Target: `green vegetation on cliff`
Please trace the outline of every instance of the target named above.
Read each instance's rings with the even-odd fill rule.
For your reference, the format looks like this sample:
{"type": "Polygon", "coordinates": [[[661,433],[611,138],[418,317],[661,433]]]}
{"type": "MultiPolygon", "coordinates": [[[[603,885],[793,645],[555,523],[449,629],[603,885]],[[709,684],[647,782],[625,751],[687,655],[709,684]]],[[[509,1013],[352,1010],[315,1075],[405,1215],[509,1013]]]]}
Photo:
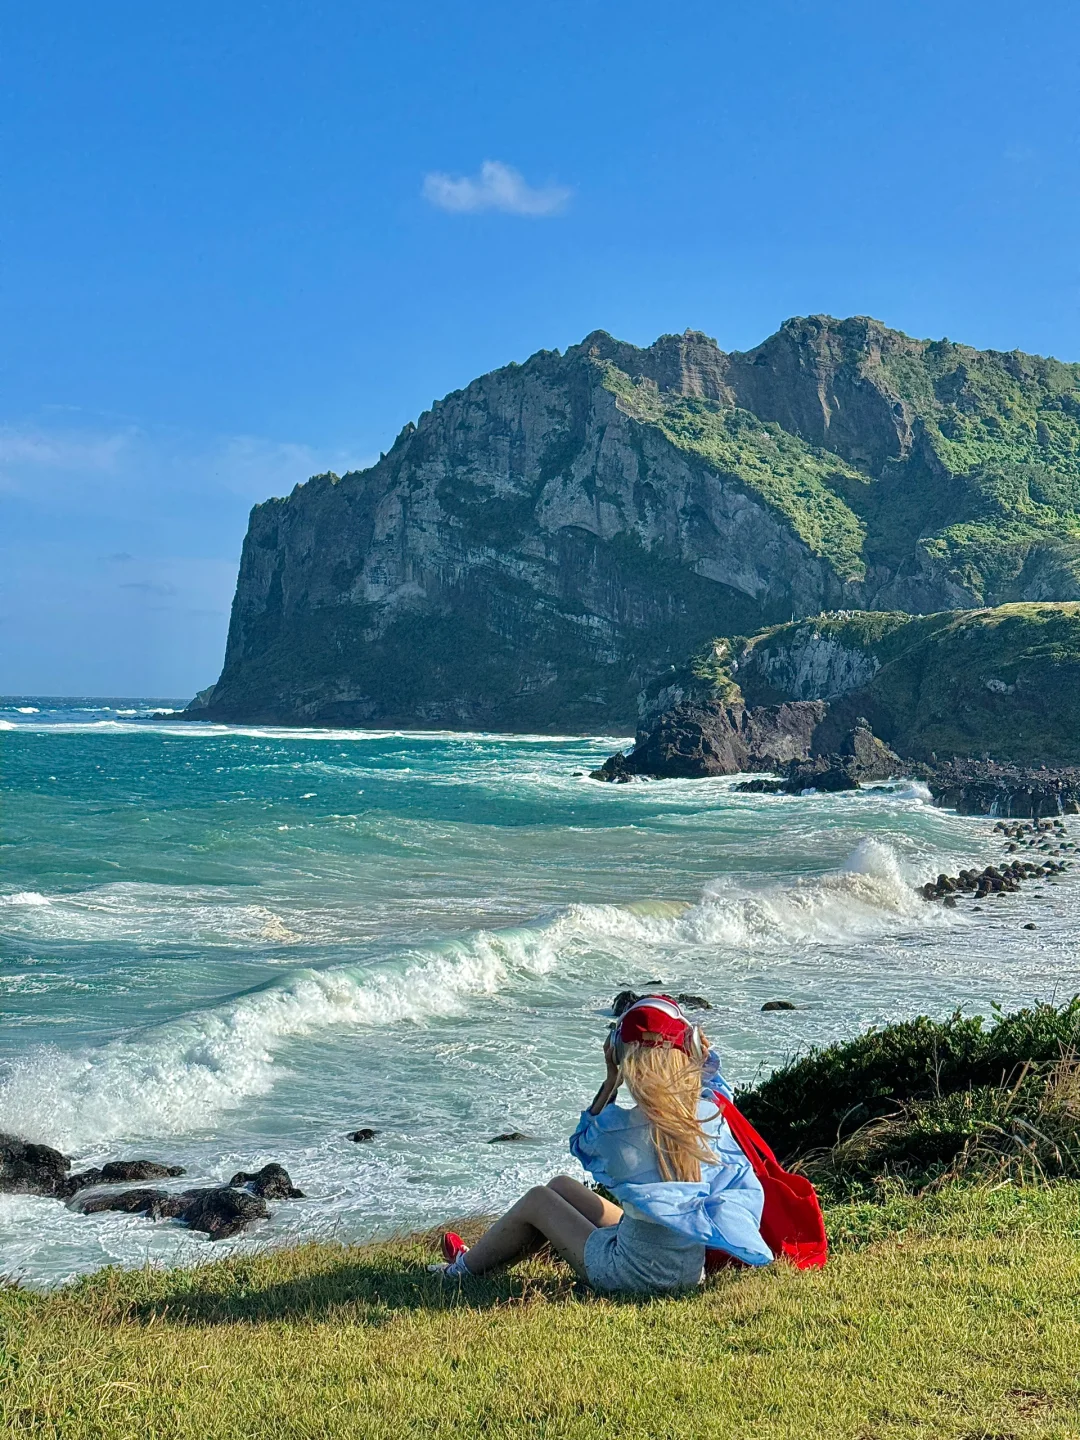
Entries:
{"type": "Polygon", "coordinates": [[[1080,602],[1007,604],[995,608],[912,616],[896,612],[838,612],[767,628],[750,638],[713,642],[690,660],[686,685],[702,698],[743,699],[750,705],[814,699],[828,699],[845,720],[864,713],[879,736],[906,757],[924,760],[957,756],[1034,764],[1080,764],[1080,602]]]}
{"type": "Polygon", "coordinates": [[[874,387],[901,412],[905,431],[899,451],[877,473],[872,491],[845,493],[867,526],[867,558],[893,557],[913,540],[928,560],[970,593],[976,604],[1021,599],[1038,575],[1043,577],[1042,595],[1076,599],[1080,582],[1080,365],[1014,352],[980,351],[948,341],[917,342],[870,321],[863,345],[846,352],[842,363],[865,385],[874,387]]]}
{"type": "Polygon", "coordinates": [[[829,561],[839,579],[846,581],[864,580],[866,572],[864,556],[865,526],[840,493],[843,488],[868,484],[867,477],[828,451],[815,449],[774,423],[763,423],[747,410],[726,406],[712,400],[661,391],[648,380],[634,381],[610,363],[603,367],[605,387],[615,394],[626,414],[639,422],[653,425],[680,450],[740,484],[781,514],[813,553],[829,561]]]}
{"type": "Polygon", "coordinates": [[[864,580],[868,564],[893,564],[913,552],[978,603],[1021,599],[1025,585],[1040,576],[1056,599],[1080,595],[1080,365],[1013,352],[980,351],[947,341],[915,341],[871,320],[792,320],[753,354],[756,367],[777,363],[784,342],[817,351],[814,368],[823,386],[821,445],[768,417],[784,405],[730,356],[723,399],[710,399],[662,389],[646,377],[632,378],[613,361],[604,363],[604,382],[634,419],[657,426],[673,444],[736,479],[782,514],[814,553],[824,556],[844,580],[864,580]],[[882,429],[882,411],[889,406],[893,436],[842,434],[833,424],[827,382],[841,403],[864,409],[866,429],[882,429]]]}

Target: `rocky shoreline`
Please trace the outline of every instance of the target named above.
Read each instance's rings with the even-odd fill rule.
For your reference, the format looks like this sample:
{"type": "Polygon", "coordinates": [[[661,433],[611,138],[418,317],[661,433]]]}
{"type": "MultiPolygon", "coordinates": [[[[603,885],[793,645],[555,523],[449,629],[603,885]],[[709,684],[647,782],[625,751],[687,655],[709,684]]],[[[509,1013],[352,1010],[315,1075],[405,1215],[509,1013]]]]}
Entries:
{"type": "Polygon", "coordinates": [[[237,1172],[226,1185],[211,1185],[178,1191],[157,1188],[115,1189],[119,1185],[137,1181],[174,1179],[186,1174],[183,1168],[145,1159],[109,1162],[102,1167],[71,1173],[72,1161],[53,1147],[26,1141],[14,1135],[0,1133],[0,1194],[35,1195],[59,1200],[84,1214],[115,1211],[157,1219],[174,1219],[216,1241],[245,1231],[253,1222],[270,1218],[266,1200],[304,1198],[282,1165],[270,1162],[255,1173],[237,1172]]]}
{"type": "Polygon", "coordinates": [[[962,814],[1033,820],[1080,812],[1080,767],[1032,766],[962,758],[930,763],[902,756],[877,738],[864,716],[847,721],[844,708],[821,701],[790,702],[769,706],[750,706],[713,701],[689,701],[664,711],[628,752],[616,752],[589,775],[593,780],[624,784],[636,779],[701,778],[759,772],[762,778],[739,782],[735,788],[740,792],[793,795],[858,790],[863,784],[915,778],[928,784],[934,803],[962,814]]]}
{"type": "MultiPolygon", "coordinates": [[[[1064,875],[1073,861],[1062,856],[1077,850],[1077,845],[1068,839],[1068,832],[1062,820],[1012,824],[1000,822],[994,829],[1006,839],[1006,852],[1016,857],[1000,866],[988,865],[981,871],[966,868],[953,877],[943,873],[919,888],[926,901],[942,901],[947,908],[955,908],[960,897],[967,895],[978,901],[1019,891],[1026,881],[1054,879],[1064,875]],[[1025,848],[1035,853],[1031,860],[1019,859],[1019,853],[1025,848]]],[[[1027,928],[1036,928],[1033,922],[1028,922],[1027,928]]]]}
{"type": "Polygon", "coordinates": [[[590,775],[593,779],[618,783],[640,778],[699,778],[757,771],[784,775],[793,793],[812,787],[831,790],[856,788],[860,782],[887,779],[901,772],[903,761],[874,735],[866,719],[857,716],[847,727],[838,723],[825,701],[807,701],[755,707],[717,702],[682,703],[661,714],[651,729],[639,735],[630,753],[618,752],[590,775]]]}
{"type": "Polygon", "coordinates": [[[956,810],[959,814],[998,816],[1008,819],[1034,819],[1080,813],[1080,767],[1029,767],[998,763],[994,761],[954,760],[934,767],[927,779],[936,805],[956,810]]]}

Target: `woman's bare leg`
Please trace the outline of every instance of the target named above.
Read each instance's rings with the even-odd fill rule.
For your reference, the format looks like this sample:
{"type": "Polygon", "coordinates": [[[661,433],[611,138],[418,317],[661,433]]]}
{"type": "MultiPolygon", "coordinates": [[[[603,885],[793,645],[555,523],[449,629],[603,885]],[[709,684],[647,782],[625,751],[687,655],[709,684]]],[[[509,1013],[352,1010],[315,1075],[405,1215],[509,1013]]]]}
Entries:
{"type": "Polygon", "coordinates": [[[580,1274],[584,1275],[584,1247],[589,1236],[598,1227],[552,1187],[543,1185],[532,1188],[469,1249],[463,1264],[471,1274],[480,1275],[509,1264],[537,1250],[546,1242],[580,1274]]]}
{"type": "Polygon", "coordinates": [[[624,1214],[621,1207],[606,1200],[580,1182],[568,1176],[558,1174],[548,1182],[548,1187],[564,1198],[597,1227],[606,1227],[618,1224],[624,1214]]]}

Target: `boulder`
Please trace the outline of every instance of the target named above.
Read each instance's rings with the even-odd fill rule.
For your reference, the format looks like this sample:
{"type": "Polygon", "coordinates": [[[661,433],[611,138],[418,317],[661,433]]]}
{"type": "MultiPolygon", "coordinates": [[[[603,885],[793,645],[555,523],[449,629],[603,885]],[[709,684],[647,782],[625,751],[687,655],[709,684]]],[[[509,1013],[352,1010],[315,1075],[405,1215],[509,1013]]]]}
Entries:
{"type": "Polygon", "coordinates": [[[59,1198],[69,1198],[81,1190],[101,1185],[179,1177],[185,1173],[184,1167],[170,1166],[148,1160],[108,1162],[101,1168],[92,1168],[68,1176],[66,1181],[56,1192],[59,1198]]]}
{"type": "Polygon", "coordinates": [[[236,1188],[243,1187],[253,1194],[268,1199],[304,1198],[303,1192],[293,1186],[290,1175],[279,1163],[269,1163],[255,1173],[239,1172],[232,1177],[228,1186],[236,1188]]]}
{"type": "Polygon", "coordinates": [[[57,1196],[62,1194],[67,1183],[71,1161],[52,1147],[25,1141],[11,1134],[0,1133],[0,1193],[57,1196]]]}
{"type": "Polygon", "coordinates": [[[153,1219],[175,1219],[205,1233],[213,1240],[227,1238],[244,1230],[254,1221],[267,1218],[269,1213],[264,1199],[245,1190],[224,1186],[178,1192],[149,1189],[139,1189],[93,1197],[78,1206],[85,1215],[112,1211],[144,1215],[153,1219]]]}
{"type": "Polygon", "coordinates": [[[176,1216],[192,1228],[204,1232],[213,1240],[227,1238],[242,1231],[255,1221],[268,1218],[268,1210],[264,1199],[247,1191],[228,1187],[185,1192],[182,1198],[187,1202],[176,1216]]]}
{"type": "Polygon", "coordinates": [[[119,1183],[177,1177],[185,1174],[184,1167],[167,1165],[150,1160],[140,1160],[108,1162],[101,1169],[101,1183],[119,1183]]]}
{"type": "Polygon", "coordinates": [[[84,1214],[92,1214],[115,1211],[132,1214],[146,1214],[158,1219],[161,1215],[179,1213],[171,1208],[180,1203],[180,1195],[157,1189],[141,1188],[117,1193],[87,1198],[78,1204],[79,1211],[84,1214]]]}
{"type": "Polygon", "coordinates": [[[752,707],[705,701],[678,704],[662,714],[648,733],[640,737],[628,756],[618,752],[591,776],[596,779],[619,782],[637,775],[658,778],[699,778],[758,770],[779,770],[793,760],[810,758],[814,734],[829,709],[824,702],[814,701],[752,707]]]}
{"type": "Polygon", "coordinates": [[[764,1003],[761,1007],[761,1012],[791,1011],[796,1010],[797,1006],[791,1002],[786,1000],[772,1000],[764,1003]]]}
{"type": "Polygon", "coordinates": [[[373,1128],[367,1127],[363,1127],[353,1132],[350,1132],[347,1138],[356,1143],[365,1143],[373,1140],[379,1132],[373,1128]]]}
{"type": "Polygon", "coordinates": [[[634,778],[634,772],[629,768],[625,752],[619,751],[611,756],[597,769],[589,772],[590,778],[611,783],[627,783],[634,778]]]}
{"type": "Polygon", "coordinates": [[[789,767],[786,780],[787,792],[797,794],[810,789],[823,793],[832,793],[859,789],[859,782],[855,769],[848,757],[822,756],[810,761],[798,763],[789,767]]]}
{"type": "MultiPolygon", "coordinates": [[[[620,991],[614,998],[612,1004],[612,1012],[618,1018],[632,1005],[649,994],[666,993],[659,988],[649,990],[640,994],[631,990],[620,991]]],[[[702,996],[685,992],[680,992],[672,997],[681,1008],[691,1010],[710,1010],[714,1007],[709,1000],[702,996]]],[[[657,982],[658,988],[661,982],[657,982]]]]}
{"type": "Polygon", "coordinates": [[[713,1008],[712,1003],[707,999],[698,995],[680,992],[674,997],[682,1009],[701,1010],[709,1010],[713,1008]]]}

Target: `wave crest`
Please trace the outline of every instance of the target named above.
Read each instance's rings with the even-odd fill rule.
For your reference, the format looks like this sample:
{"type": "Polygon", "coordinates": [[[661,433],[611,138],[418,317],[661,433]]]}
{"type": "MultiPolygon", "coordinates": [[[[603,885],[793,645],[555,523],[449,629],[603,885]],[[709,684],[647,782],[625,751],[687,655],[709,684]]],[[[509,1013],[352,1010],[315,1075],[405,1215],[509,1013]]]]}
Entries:
{"type": "Polygon", "coordinates": [[[626,905],[575,904],[527,926],[481,931],[373,968],[351,967],[296,971],[266,988],[75,1055],[44,1046],[14,1064],[0,1085],[0,1109],[6,1129],[76,1150],[110,1140],[178,1133],[205,1125],[213,1114],[235,1108],[273,1088],[276,1052],[290,1039],[332,1026],[378,1026],[423,1022],[464,1012],[472,1000],[537,980],[565,962],[592,968],[598,988],[633,973],[679,972],[696,950],[730,948],[734,964],[748,952],[775,953],[794,944],[870,939],[917,925],[950,924],[948,913],[919,900],[898,856],[889,846],[870,838],[860,843],[839,871],[747,889],[716,881],[698,902],[644,901],[626,905]]]}

